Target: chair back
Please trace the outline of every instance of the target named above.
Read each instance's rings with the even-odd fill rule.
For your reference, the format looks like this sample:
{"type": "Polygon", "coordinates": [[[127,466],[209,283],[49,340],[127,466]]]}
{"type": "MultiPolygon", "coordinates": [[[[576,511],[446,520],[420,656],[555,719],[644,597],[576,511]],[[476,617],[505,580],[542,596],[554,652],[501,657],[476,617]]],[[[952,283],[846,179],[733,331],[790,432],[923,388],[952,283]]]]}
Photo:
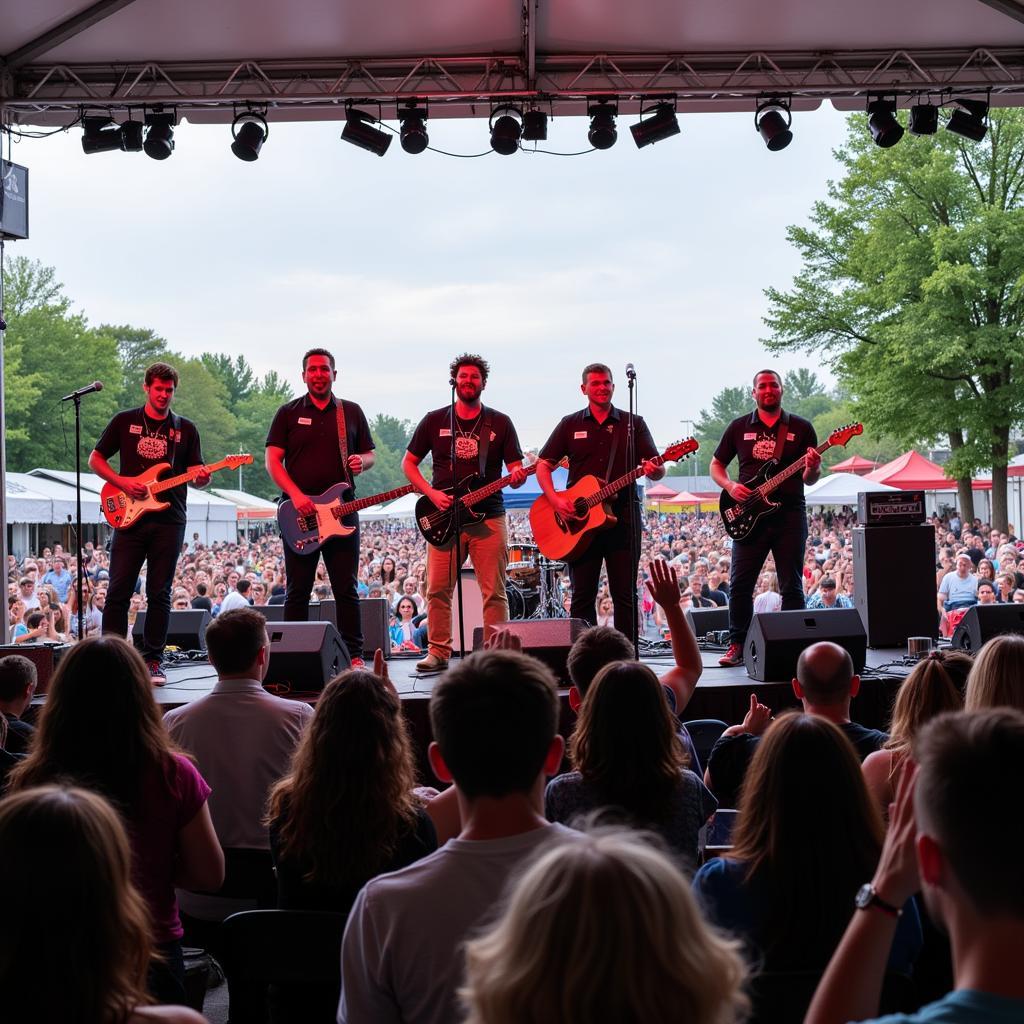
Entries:
{"type": "Polygon", "coordinates": [[[706,767],[712,748],[727,727],[726,722],[715,719],[698,719],[682,722],[690,736],[699,759],[701,772],[706,767]]]}

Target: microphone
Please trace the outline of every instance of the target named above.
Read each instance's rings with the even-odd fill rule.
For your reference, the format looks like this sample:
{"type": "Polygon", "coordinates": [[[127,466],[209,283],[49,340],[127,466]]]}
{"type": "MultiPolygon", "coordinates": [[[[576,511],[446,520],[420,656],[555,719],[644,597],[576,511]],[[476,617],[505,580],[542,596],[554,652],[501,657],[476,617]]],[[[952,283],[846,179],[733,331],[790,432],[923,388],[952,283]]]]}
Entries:
{"type": "Polygon", "coordinates": [[[456,381],[454,377],[451,377],[449,381],[449,386],[451,387],[455,387],[456,385],[456,381]]]}
{"type": "Polygon", "coordinates": [[[626,364],[625,371],[627,379],[632,380],[636,380],[636,372],[633,364],[631,362],[626,364]]]}
{"type": "Polygon", "coordinates": [[[77,399],[87,394],[103,390],[104,386],[101,381],[97,380],[90,384],[62,397],[60,401],[69,401],[77,399]]]}

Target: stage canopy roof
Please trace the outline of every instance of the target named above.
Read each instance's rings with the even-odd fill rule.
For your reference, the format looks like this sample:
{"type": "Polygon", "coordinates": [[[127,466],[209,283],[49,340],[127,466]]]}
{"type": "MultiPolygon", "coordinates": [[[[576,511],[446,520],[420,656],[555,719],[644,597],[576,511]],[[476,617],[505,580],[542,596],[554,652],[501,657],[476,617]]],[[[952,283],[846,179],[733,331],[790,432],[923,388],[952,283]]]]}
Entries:
{"type": "Polygon", "coordinates": [[[657,97],[672,98],[678,110],[753,110],[759,97],[792,95],[794,110],[814,109],[826,98],[841,109],[863,110],[868,94],[899,93],[904,104],[914,95],[991,94],[993,103],[1018,105],[1024,92],[1024,4],[1019,0],[804,0],[701,2],[697,0],[488,0],[378,0],[216,0],[6,0],[0,27],[0,98],[6,118],[32,124],[72,124],[85,106],[124,119],[127,108],[162,105],[193,121],[227,121],[251,104],[273,119],[326,120],[345,117],[346,102],[366,103],[373,115],[394,120],[397,104],[428,101],[430,116],[488,117],[494,106],[509,103],[559,114],[581,114],[599,97],[617,102],[620,113],[634,114],[657,97]]]}
{"type": "Polygon", "coordinates": [[[870,472],[874,470],[878,467],[878,463],[855,454],[829,468],[827,472],[834,474],[837,473],[850,473],[858,475],[862,475],[870,472]]]}

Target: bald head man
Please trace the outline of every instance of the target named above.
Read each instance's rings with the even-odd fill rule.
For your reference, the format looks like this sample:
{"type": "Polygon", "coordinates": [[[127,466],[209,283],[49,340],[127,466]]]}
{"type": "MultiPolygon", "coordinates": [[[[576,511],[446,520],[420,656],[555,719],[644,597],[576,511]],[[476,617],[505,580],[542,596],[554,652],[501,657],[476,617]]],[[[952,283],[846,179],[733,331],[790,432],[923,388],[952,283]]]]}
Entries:
{"type": "Polygon", "coordinates": [[[855,672],[852,658],[844,648],[832,642],[818,642],[805,649],[799,657],[792,685],[796,697],[801,700],[807,713],[819,714],[837,723],[849,720],[850,701],[859,692],[860,678],[855,672]]]}

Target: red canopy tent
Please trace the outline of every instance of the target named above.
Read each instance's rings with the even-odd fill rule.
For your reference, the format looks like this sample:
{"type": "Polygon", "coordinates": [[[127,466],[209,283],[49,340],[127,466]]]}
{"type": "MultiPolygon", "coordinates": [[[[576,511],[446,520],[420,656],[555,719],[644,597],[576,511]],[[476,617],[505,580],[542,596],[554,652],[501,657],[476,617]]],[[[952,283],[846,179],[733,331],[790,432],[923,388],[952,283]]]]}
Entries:
{"type": "Polygon", "coordinates": [[[855,454],[829,468],[827,472],[843,472],[852,473],[858,475],[866,475],[878,468],[878,463],[855,454]]]}
{"type": "Polygon", "coordinates": [[[906,490],[956,490],[956,482],[945,474],[942,467],[926,458],[915,451],[911,450],[866,475],[866,479],[884,483],[906,490]]]}

